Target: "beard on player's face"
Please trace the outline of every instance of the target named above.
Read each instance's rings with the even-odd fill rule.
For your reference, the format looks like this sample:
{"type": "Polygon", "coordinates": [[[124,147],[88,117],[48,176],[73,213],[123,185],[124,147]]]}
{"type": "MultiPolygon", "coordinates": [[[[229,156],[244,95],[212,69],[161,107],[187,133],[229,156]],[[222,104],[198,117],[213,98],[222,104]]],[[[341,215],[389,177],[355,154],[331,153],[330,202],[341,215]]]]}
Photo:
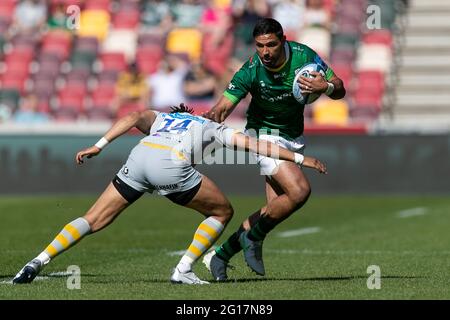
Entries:
{"type": "Polygon", "coordinates": [[[283,54],[283,47],[284,41],[279,39],[273,34],[269,34],[267,35],[263,35],[255,37],[256,49],[259,57],[264,65],[271,68],[277,67],[281,64],[282,60],[281,58],[283,54]]]}

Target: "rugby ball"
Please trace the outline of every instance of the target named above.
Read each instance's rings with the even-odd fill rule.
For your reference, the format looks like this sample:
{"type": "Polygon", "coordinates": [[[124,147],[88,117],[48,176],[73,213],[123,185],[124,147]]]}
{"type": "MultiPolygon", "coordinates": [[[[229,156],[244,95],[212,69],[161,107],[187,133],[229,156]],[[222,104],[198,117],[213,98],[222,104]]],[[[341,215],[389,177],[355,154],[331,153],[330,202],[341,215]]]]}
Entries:
{"type": "Polygon", "coordinates": [[[297,71],[296,69],[296,74],[294,78],[292,90],[294,98],[301,104],[309,104],[315,102],[319,98],[321,94],[313,93],[311,94],[307,93],[303,94],[300,86],[299,79],[301,75],[308,78],[314,78],[314,76],[310,74],[313,71],[319,72],[322,76],[326,76],[324,70],[319,64],[312,63],[304,66],[297,71]]]}

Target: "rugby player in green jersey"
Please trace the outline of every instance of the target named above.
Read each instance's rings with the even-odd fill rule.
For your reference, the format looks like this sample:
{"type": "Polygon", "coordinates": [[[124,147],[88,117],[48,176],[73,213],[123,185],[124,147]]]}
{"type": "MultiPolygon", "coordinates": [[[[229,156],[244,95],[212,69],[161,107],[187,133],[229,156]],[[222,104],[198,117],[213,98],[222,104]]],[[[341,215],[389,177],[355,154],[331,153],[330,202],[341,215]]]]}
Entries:
{"type": "MultiPolygon", "coordinates": [[[[302,152],[305,146],[303,137],[305,105],[299,103],[292,94],[292,88],[295,75],[304,65],[312,63],[318,64],[324,69],[325,77],[317,72],[312,72],[313,78],[299,77],[299,83],[303,93],[324,93],[332,99],[342,99],[346,93],[343,83],[315,52],[307,46],[293,41],[287,41],[281,25],[275,19],[265,18],[255,24],[253,35],[255,41],[256,51],[234,76],[222,97],[205,116],[218,122],[223,122],[243,98],[250,92],[252,98],[248,108],[246,130],[248,134],[257,134],[259,138],[268,140],[296,152],[302,152]]],[[[222,281],[227,279],[226,269],[231,258],[242,249],[248,266],[259,275],[265,275],[265,270],[262,258],[262,244],[265,237],[273,228],[303,206],[309,198],[311,190],[308,180],[301,168],[294,163],[256,155],[256,160],[266,178],[266,190],[267,204],[247,218],[236,232],[223,244],[204,258],[204,262],[211,272],[215,280],[222,281]]]]}

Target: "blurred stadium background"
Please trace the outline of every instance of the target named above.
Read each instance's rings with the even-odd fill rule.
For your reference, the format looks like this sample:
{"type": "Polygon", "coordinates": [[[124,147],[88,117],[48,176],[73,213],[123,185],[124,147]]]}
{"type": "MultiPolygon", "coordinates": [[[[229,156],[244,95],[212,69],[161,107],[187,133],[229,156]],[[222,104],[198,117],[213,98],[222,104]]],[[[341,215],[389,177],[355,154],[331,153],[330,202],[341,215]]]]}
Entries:
{"type": "MultiPolygon", "coordinates": [[[[123,150],[133,145],[138,137],[124,138],[122,147],[111,148],[95,169],[78,170],[73,167],[72,156],[77,149],[89,145],[108,128],[112,121],[132,110],[142,110],[149,106],[162,111],[183,101],[195,107],[197,113],[209,110],[223,91],[233,74],[254,50],[251,33],[255,21],[262,16],[272,16],[281,22],[288,38],[308,44],[319,53],[345,82],[347,93],[346,99],[334,101],[325,96],[304,109],[309,152],[327,161],[333,174],[326,183],[316,182],[316,191],[401,192],[450,192],[450,179],[441,179],[449,174],[450,90],[449,3],[440,1],[362,0],[210,0],[160,1],[146,0],[1,0],[0,5],[0,159],[3,180],[0,191],[8,193],[98,191],[125,158],[123,150]],[[60,180],[61,173],[68,178],[81,177],[88,180],[73,179],[70,187],[60,180]]],[[[206,169],[227,177],[248,173],[248,181],[255,181],[253,169],[220,167],[206,169]]],[[[247,99],[240,104],[227,120],[230,125],[241,129],[244,125],[247,99]]],[[[233,178],[224,188],[229,192],[260,192],[259,180],[253,185],[232,186],[233,178]]]]}
{"type": "MultiPolygon", "coordinates": [[[[184,101],[199,113],[211,108],[235,72],[254,50],[251,33],[256,19],[270,15],[282,23],[288,39],[305,43],[317,51],[343,80],[347,89],[346,99],[334,101],[324,97],[305,108],[305,124],[308,147],[306,152],[327,162],[330,174],[324,178],[309,172],[314,195],[302,219],[293,219],[279,229],[314,226],[323,223],[335,232],[303,244],[319,250],[335,249],[344,255],[319,254],[300,273],[311,280],[311,288],[301,294],[292,289],[290,298],[374,298],[449,297],[448,291],[422,289],[427,285],[439,288],[446,269],[432,269],[437,265],[448,265],[448,235],[444,229],[448,222],[450,181],[450,2],[437,0],[205,0],[160,1],[154,0],[0,0],[0,210],[4,249],[3,279],[8,278],[47,241],[67,219],[80,214],[113,176],[126,158],[128,151],[140,137],[135,134],[120,138],[103,152],[102,156],[77,168],[74,162],[75,151],[95,143],[114,120],[132,110],[141,110],[150,106],[160,111],[184,101]],[[350,282],[360,281],[365,286],[365,267],[374,260],[369,257],[377,257],[392,265],[392,291],[386,295],[370,295],[366,289],[360,292],[340,279],[348,263],[352,263],[350,282]],[[389,220],[388,214],[410,210],[419,220],[400,226],[389,220]],[[46,230],[37,235],[38,248],[25,245],[26,234],[36,234],[35,224],[46,230]],[[313,282],[331,273],[337,277],[336,287],[329,291],[326,282],[313,282]],[[48,196],[22,202],[18,196],[39,194],[48,196]],[[382,194],[387,197],[360,198],[360,194],[382,194]],[[349,260],[350,248],[362,250],[349,260]],[[90,198],[76,198],[81,193],[88,193],[90,198]],[[385,256],[378,255],[380,248],[388,250],[385,256]],[[404,269],[395,263],[401,256],[404,269]],[[416,270],[406,267],[412,260],[416,270]],[[316,283],[325,290],[318,293],[316,283]],[[434,215],[422,216],[433,209],[434,215]],[[435,237],[423,238],[435,232],[435,237]],[[55,196],[62,193],[69,197],[55,196]]],[[[199,170],[211,177],[229,194],[241,196],[234,199],[238,214],[229,228],[230,233],[249,210],[264,203],[263,179],[254,165],[201,165],[199,170]]],[[[182,223],[173,229],[178,238],[159,238],[155,243],[181,250],[190,238],[191,230],[182,223]]],[[[158,226],[170,233],[168,222],[181,220],[176,207],[151,197],[144,202],[168,213],[158,226]]],[[[268,285],[258,281],[261,291],[254,290],[253,298],[265,298],[257,292],[272,292],[273,298],[281,298],[289,286],[273,279],[268,285]]],[[[241,128],[245,125],[246,100],[239,105],[227,121],[230,126],[241,128]]],[[[291,261],[276,250],[290,247],[274,240],[268,250],[292,272],[298,271],[291,261]]],[[[168,267],[178,259],[165,257],[158,266],[155,287],[168,277],[168,267]]],[[[108,250],[114,241],[107,232],[85,248],[108,250]]],[[[120,225],[112,227],[119,236],[115,246],[137,246],[120,225]]],[[[211,298],[246,298],[231,291],[215,290],[211,298]]],[[[126,261],[142,262],[142,251],[129,252],[122,258],[126,261]]],[[[129,213],[146,226],[154,226],[151,215],[139,216],[129,213]]],[[[145,257],[150,265],[161,252],[152,247],[145,257]]],[[[162,298],[184,298],[164,286],[162,298]]],[[[272,266],[276,277],[287,280],[290,276],[272,266]]],[[[82,250],[78,252],[77,260],[93,263],[82,250]]],[[[95,262],[91,274],[102,274],[102,264],[95,262]]],[[[0,297],[23,297],[21,290],[14,296],[0,289],[0,297]]],[[[182,289],[194,298],[206,292],[182,289]]],[[[193,228],[198,221],[190,216],[183,220],[193,228]]],[[[238,284],[243,291],[250,291],[246,282],[238,284]]],[[[132,269],[134,280],[143,271],[132,269]]],[[[47,285],[50,299],[55,285],[47,285]]],[[[61,261],[70,263],[65,254],[61,261]]],[[[145,241],[137,245],[152,246],[145,241]]],[[[112,297],[102,293],[96,297],[112,297]]],[[[100,285],[92,280],[93,288],[100,285]]],[[[293,242],[293,251],[299,247],[293,242]]]]}

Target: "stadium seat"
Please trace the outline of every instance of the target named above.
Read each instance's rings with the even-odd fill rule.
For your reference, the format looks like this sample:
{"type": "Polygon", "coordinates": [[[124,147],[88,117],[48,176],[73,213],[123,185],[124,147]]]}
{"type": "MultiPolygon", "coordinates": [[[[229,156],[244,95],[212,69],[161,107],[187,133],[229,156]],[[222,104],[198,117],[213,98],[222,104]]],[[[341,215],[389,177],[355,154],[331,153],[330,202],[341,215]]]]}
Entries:
{"type": "Polygon", "coordinates": [[[91,98],[92,98],[92,104],[95,106],[109,106],[115,97],[116,93],[116,89],[114,85],[109,84],[105,83],[100,83],[98,87],[93,90],[91,98]]]}
{"type": "Polygon", "coordinates": [[[382,94],[376,92],[364,91],[357,91],[353,93],[354,107],[356,108],[360,108],[358,107],[365,108],[372,108],[379,111],[382,109],[382,94]]]}
{"type": "Polygon", "coordinates": [[[34,54],[33,48],[23,47],[19,48],[14,48],[5,55],[5,63],[9,63],[14,61],[18,61],[23,63],[27,63],[31,62],[33,58],[35,53],[34,54]]]}
{"type": "Polygon", "coordinates": [[[0,2],[0,17],[10,17],[14,16],[14,13],[16,5],[16,1],[12,0],[3,0],[1,1],[0,2]]]}
{"type": "Polygon", "coordinates": [[[135,31],[126,29],[112,29],[105,40],[102,45],[102,52],[106,53],[109,52],[120,52],[124,54],[126,59],[127,63],[134,61],[136,53],[137,45],[137,34],[135,31]]]}
{"type": "Polygon", "coordinates": [[[5,73],[1,75],[0,84],[0,88],[17,90],[22,95],[25,91],[27,76],[15,74],[16,73],[5,73]]]}
{"type": "Polygon", "coordinates": [[[361,91],[366,92],[369,94],[375,94],[383,95],[385,86],[385,81],[383,73],[376,71],[361,71],[357,73],[355,80],[356,85],[354,91],[361,91]]]}
{"type": "Polygon", "coordinates": [[[55,91],[55,81],[52,79],[34,79],[33,83],[32,92],[39,98],[45,98],[49,99],[53,94],[55,91]]]}
{"type": "Polygon", "coordinates": [[[85,7],[86,10],[95,10],[110,11],[110,7],[111,1],[109,0],[86,0],[85,7]]]}
{"type": "Polygon", "coordinates": [[[12,74],[14,73],[15,74],[19,76],[24,76],[28,75],[29,71],[29,62],[25,61],[21,61],[17,59],[9,59],[9,60],[5,65],[5,72],[12,74]]]}
{"type": "Polygon", "coordinates": [[[83,69],[73,69],[67,74],[65,79],[66,83],[66,85],[69,84],[81,84],[85,85],[88,79],[86,78],[89,76],[90,72],[83,69]]]}
{"type": "Polygon", "coordinates": [[[382,30],[376,30],[365,33],[362,37],[361,41],[365,44],[379,44],[384,45],[392,49],[393,43],[393,37],[391,32],[392,31],[380,29],[382,30]]]}
{"type": "Polygon", "coordinates": [[[16,34],[10,41],[11,44],[14,49],[22,49],[35,51],[35,47],[37,46],[38,40],[31,35],[27,34],[16,34]]]}
{"type": "Polygon", "coordinates": [[[107,70],[99,73],[97,77],[97,82],[98,80],[99,84],[103,83],[107,83],[113,85],[117,82],[119,72],[114,70],[107,70]]]}
{"type": "MultiPolygon", "coordinates": [[[[78,30],[78,35],[82,37],[95,37],[102,41],[106,38],[109,30],[110,20],[110,15],[107,9],[99,8],[104,4],[100,4],[104,1],[88,1],[86,4],[86,10],[81,11],[80,22],[80,27],[78,30]],[[98,3],[98,7],[93,4],[98,3]]],[[[108,2],[108,8],[109,6],[109,0],[108,2]]]]}
{"type": "Polygon", "coordinates": [[[172,30],[168,35],[166,44],[166,48],[168,52],[173,53],[187,53],[191,61],[196,61],[200,59],[201,52],[202,38],[202,34],[199,30],[195,29],[187,28],[178,28],[172,30]]]}
{"type": "Polygon", "coordinates": [[[387,46],[378,44],[370,44],[366,45],[362,45],[358,51],[358,56],[356,62],[356,69],[360,71],[367,70],[382,71],[380,72],[386,73],[390,70],[392,57],[391,54],[391,50],[387,46]]]}
{"type": "Polygon", "coordinates": [[[137,65],[140,71],[148,75],[156,72],[160,62],[163,56],[163,52],[161,48],[156,46],[148,46],[143,48],[139,48],[137,52],[136,59],[137,65]]]}
{"type": "Polygon", "coordinates": [[[151,33],[143,33],[138,36],[138,45],[139,49],[144,48],[148,46],[153,47],[153,46],[157,46],[162,49],[164,46],[164,41],[163,37],[159,34],[151,33]]]}
{"type": "Polygon", "coordinates": [[[69,56],[70,52],[71,49],[69,44],[62,42],[57,42],[49,41],[44,43],[42,47],[41,52],[56,55],[60,61],[66,60],[69,56]]]}
{"type": "Polygon", "coordinates": [[[113,22],[112,24],[115,29],[134,29],[138,26],[140,18],[140,12],[138,11],[132,11],[129,10],[125,11],[119,11],[113,18],[113,22]]]}
{"type": "Polygon", "coordinates": [[[99,49],[99,43],[97,38],[93,37],[78,37],[76,42],[75,49],[75,50],[79,51],[90,52],[97,54],[99,49]]]}
{"type": "Polygon", "coordinates": [[[56,109],[52,111],[52,115],[57,122],[72,122],[78,119],[78,118],[81,114],[77,106],[67,105],[60,104],[56,109]]]}
{"type": "Polygon", "coordinates": [[[332,100],[327,98],[323,98],[316,102],[313,107],[313,120],[315,124],[324,125],[340,125],[344,126],[348,124],[349,118],[349,107],[345,100],[332,100]]]}
{"type": "Polygon", "coordinates": [[[107,52],[109,53],[104,53],[100,55],[100,60],[102,68],[102,71],[110,71],[112,70],[118,72],[124,71],[127,67],[127,64],[125,59],[125,55],[121,52],[107,52]]]}
{"type": "Polygon", "coordinates": [[[353,72],[352,65],[350,64],[336,63],[332,65],[331,69],[332,68],[336,75],[344,82],[344,87],[349,88],[351,84],[351,81],[353,76],[353,72]]]}
{"type": "Polygon", "coordinates": [[[49,60],[44,60],[38,63],[38,73],[41,75],[53,78],[55,78],[59,75],[60,71],[60,65],[57,59],[53,61],[49,60]]]}
{"type": "Polygon", "coordinates": [[[58,105],[61,106],[69,107],[75,110],[81,114],[84,110],[84,102],[85,96],[87,92],[86,87],[78,86],[72,86],[70,87],[66,87],[61,90],[58,95],[58,105]]]}

